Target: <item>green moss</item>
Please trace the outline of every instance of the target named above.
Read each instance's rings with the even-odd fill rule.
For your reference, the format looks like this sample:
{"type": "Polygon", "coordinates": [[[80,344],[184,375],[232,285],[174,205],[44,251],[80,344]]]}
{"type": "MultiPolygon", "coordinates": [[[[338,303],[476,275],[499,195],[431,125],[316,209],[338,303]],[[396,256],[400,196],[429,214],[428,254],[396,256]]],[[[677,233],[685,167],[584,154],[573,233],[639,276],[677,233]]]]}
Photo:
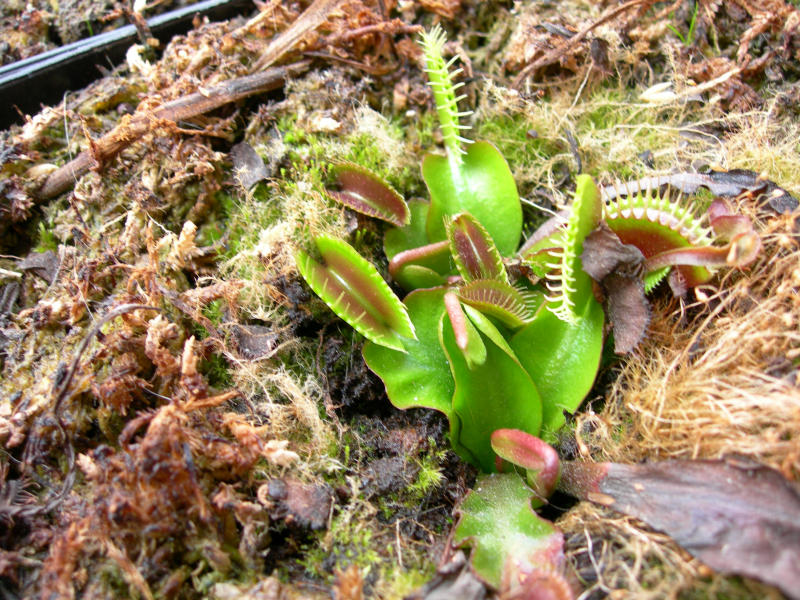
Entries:
{"type": "Polygon", "coordinates": [[[227,361],[221,354],[211,354],[208,359],[201,362],[199,369],[201,373],[207,377],[209,385],[217,389],[230,389],[233,384],[233,378],[227,361]]]}
{"type": "Polygon", "coordinates": [[[382,557],[375,548],[373,543],[374,533],[368,520],[357,520],[357,513],[343,512],[334,516],[328,530],[315,534],[314,539],[310,544],[304,547],[304,557],[300,562],[308,574],[331,583],[333,579],[333,571],[343,570],[348,566],[354,564],[365,570],[372,570],[382,561],[382,557]],[[322,564],[330,564],[329,557],[332,557],[335,565],[329,572],[322,570],[322,564]]]}
{"type": "Polygon", "coordinates": [[[527,170],[540,164],[561,152],[559,144],[554,140],[541,136],[529,118],[524,113],[501,113],[477,123],[475,130],[475,139],[485,139],[493,143],[506,159],[514,172],[527,170]]]}
{"type": "Polygon", "coordinates": [[[55,235],[51,225],[49,225],[44,221],[40,221],[38,225],[38,240],[34,248],[35,253],[36,252],[56,251],[58,247],[59,242],[55,235]]]}
{"type": "Polygon", "coordinates": [[[436,449],[435,441],[430,437],[428,444],[431,451],[415,460],[419,469],[415,481],[410,484],[407,488],[408,496],[408,502],[412,505],[416,505],[426,496],[435,490],[445,479],[441,466],[447,452],[446,448],[436,449]]]}

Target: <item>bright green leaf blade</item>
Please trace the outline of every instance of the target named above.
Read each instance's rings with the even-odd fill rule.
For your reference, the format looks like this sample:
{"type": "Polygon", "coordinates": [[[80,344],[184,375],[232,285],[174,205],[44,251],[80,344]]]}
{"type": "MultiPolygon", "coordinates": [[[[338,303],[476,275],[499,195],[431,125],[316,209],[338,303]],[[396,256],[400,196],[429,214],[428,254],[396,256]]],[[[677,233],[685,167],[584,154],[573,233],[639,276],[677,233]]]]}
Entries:
{"type": "Polygon", "coordinates": [[[442,156],[429,154],[423,159],[422,174],[431,195],[431,203],[427,218],[426,230],[430,241],[439,241],[446,238],[444,219],[453,217],[462,212],[468,212],[486,228],[502,256],[511,256],[519,245],[522,223],[522,210],[515,182],[508,165],[498,150],[488,142],[480,141],[469,145],[459,161],[454,161],[442,156]]]}
{"type": "Polygon", "coordinates": [[[353,163],[340,163],[332,167],[340,190],[336,191],[328,190],[327,194],[335,200],[352,209],[365,215],[381,219],[399,227],[409,224],[410,214],[408,206],[400,194],[386,182],[377,175],[364,167],[353,163]]]}
{"type": "Polygon", "coordinates": [[[543,409],[541,437],[547,440],[554,440],[553,434],[565,423],[564,410],[573,414],[593,385],[599,365],[603,342],[603,332],[604,314],[601,306],[593,297],[584,305],[583,312],[574,323],[563,321],[549,311],[540,309],[535,319],[512,337],[510,343],[523,366],[535,382],[541,396],[543,409]]]}
{"type": "Polygon", "coordinates": [[[458,509],[459,517],[453,541],[456,546],[472,546],[471,561],[475,572],[497,590],[503,585],[511,587],[524,583],[526,577],[538,571],[552,574],[556,578],[564,562],[563,547],[563,535],[554,525],[538,516],[530,506],[531,491],[516,473],[481,475],[458,509]]]}
{"type": "Polygon", "coordinates": [[[454,449],[464,448],[467,454],[462,457],[487,472],[495,471],[495,455],[491,447],[491,435],[496,429],[517,428],[537,436],[541,425],[541,403],[537,389],[533,381],[517,360],[487,337],[483,337],[487,354],[485,364],[470,368],[458,347],[450,322],[446,319],[442,322],[441,339],[449,362],[455,384],[452,406],[459,419],[460,431],[453,441],[454,449]]]}
{"type": "Polygon", "coordinates": [[[420,265],[413,264],[402,267],[395,275],[394,279],[404,290],[412,290],[430,288],[442,286],[446,283],[446,277],[429,268],[420,265]]]}
{"type": "Polygon", "coordinates": [[[298,252],[295,257],[299,271],[314,291],[336,314],[369,340],[387,347],[402,350],[404,338],[415,338],[414,328],[403,305],[374,267],[345,242],[334,238],[319,237],[315,241],[325,264],[321,265],[304,252],[298,252]]]}
{"type": "Polygon", "coordinates": [[[439,341],[439,327],[445,311],[443,299],[445,288],[411,292],[404,301],[418,336],[416,340],[405,340],[405,352],[395,351],[370,342],[363,346],[363,355],[368,367],[380,377],[384,383],[389,398],[393,405],[401,409],[423,407],[435,409],[450,417],[454,383],[446,357],[439,341]]]}
{"type": "Polygon", "coordinates": [[[410,222],[407,226],[389,229],[384,236],[384,251],[388,259],[392,259],[398,253],[425,245],[429,243],[425,227],[429,207],[429,203],[419,200],[411,200],[408,204],[410,212],[410,222]]]}
{"type": "Polygon", "coordinates": [[[478,310],[464,303],[463,309],[477,329],[485,336],[494,343],[507,354],[515,360],[517,360],[513,350],[497,327],[488,317],[478,310]]]}
{"type": "Polygon", "coordinates": [[[447,225],[447,234],[451,252],[460,275],[466,282],[493,279],[507,283],[507,277],[502,258],[485,228],[469,213],[462,213],[455,216],[447,225]]]}

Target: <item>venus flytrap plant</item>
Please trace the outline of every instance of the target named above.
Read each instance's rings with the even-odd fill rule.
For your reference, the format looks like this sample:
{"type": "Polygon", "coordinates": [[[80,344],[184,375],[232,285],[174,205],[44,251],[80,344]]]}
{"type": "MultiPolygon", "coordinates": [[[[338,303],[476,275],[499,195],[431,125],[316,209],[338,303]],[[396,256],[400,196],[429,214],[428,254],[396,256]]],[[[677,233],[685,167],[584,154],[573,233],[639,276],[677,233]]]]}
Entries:
{"type": "Polygon", "coordinates": [[[437,25],[432,31],[422,35],[421,40],[426,68],[438,113],[445,146],[445,156],[427,153],[422,162],[422,173],[431,197],[430,204],[426,219],[426,231],[430,243],[446,239],[445,219],[462,212],[468,212],[486,228],[503,256],[511,256],[518,248],[522,225],[522,210],[513,176],[504,158],[494,146],[484,141],[469,143],[460,133],[469,127],[460,123],[460,118],[468,116],[471,112],[458,112],[458,102],[464,98],[456,96],[456,91],[463,84],[452,81],[458,71],[450,72],[453,61],[446,63],[442,56],[445,34],[437,25]]]}
{"type": "Polygon", "coordinates": [[[572,205],[519,247],[522,228],[521,203],[507,162],[491,144],[479,141],[466,144],[459,119],[469,113],[459,112],[452,67],[441,56],[445,35],[437,28],[421,38],[427,69],[443,132],[445,155],[426,154],[421,172],[430,193],[430,203],[406,201],[380,178],[355,164],[340,164],[333,167],[338,188],[329,196],[347,207],[393,225],[383,238],[389,273],[408,293],[401,302],[375,268],[344,241],[321,236],[315,240],[321,263],[302,251],[295,256],[300,274],[335,313],[368,339],[363,348],[365,363],[383,380],[389,400],[398,408],[425,407],[441,411],[449,420],[451,446],[461,457],[486,473],[463,503],[455,542],[473,545],[473,567],[490,585],[505,590],[550,590],[556,599],[573,596],[558,570],[563,560],[561,535],[533,512],[553,489],[559,473],[556,453],[539,438],[551,441],[591,389],[599,366],[606,315],[594,292],[594,277],[613,300],[615,275],[631,259],[635,267],[634,281],[643,291],[672,269],[672,279],[691,286],[709,279],[713,265],[741,266],[753,259],[760,245],[749,221],[722,204],[713,204],[706,224],[662,195],[647,193],[604,205],[592,179],[579,175],[572,205]],[[501,473],[511,463],[525,471],[527,484],[514,472],[501,473]],[[714,247],[717,238],[729,243],[714,247]]]}

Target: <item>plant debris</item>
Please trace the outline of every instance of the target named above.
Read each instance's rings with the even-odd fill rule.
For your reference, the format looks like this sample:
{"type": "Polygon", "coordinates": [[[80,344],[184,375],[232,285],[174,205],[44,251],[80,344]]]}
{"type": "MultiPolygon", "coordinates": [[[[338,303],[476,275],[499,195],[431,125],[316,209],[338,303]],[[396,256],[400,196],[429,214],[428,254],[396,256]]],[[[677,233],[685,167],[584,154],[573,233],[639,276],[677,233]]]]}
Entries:
{"type": "Polygon", "coordinates": [[[655,189],[668,185],[686,194],[695,194],[700,187],[705,187],[714,195],[726,197],[736,197],[746,193],[758,201],[762,202],[779,215],[793,212],[800,204],[789,192],[755,172],[744,169],[734,169],[729,171],[710,171],[706,173],[678,173],[647,178],[619,185],[606,186],[601,190],[604,200],[610,200],[619,196],[634,194],[644,190],[655,189]]]}
{"type": "Polygon", "coordinates": [[[800,598],[800,529],[800,491],[776,471],[747,459],[730,458],[723,461],[668,461],[637,465],[609,463],[568,463],[564,465],[564,489],[570,493],[636,517],[671,536],[677,543],[711,567],[722,572],[747,575],[777,586],[790,598],[800,598]]]}
{"type": "Polygon", "coordinates": [[[261,502],[270,508],[270,515],[273,520],[282,520],[286,523],[317,530],[325,527],[329,517],[332,503],[332,492],[326,486],[310,485],[291,479],[273,479],[266,484],[266,495],[259,491],[261,502]]]}
{"type": "Polygon", "coordinates": [[[261,181],[268,179],[270,175],[263,160],[250,145],[245,142],[240,142],[232,147],[230,155],[233,165],[235,176],[242,187],[246,190],[250,190],[253,186],[261,181]]]}

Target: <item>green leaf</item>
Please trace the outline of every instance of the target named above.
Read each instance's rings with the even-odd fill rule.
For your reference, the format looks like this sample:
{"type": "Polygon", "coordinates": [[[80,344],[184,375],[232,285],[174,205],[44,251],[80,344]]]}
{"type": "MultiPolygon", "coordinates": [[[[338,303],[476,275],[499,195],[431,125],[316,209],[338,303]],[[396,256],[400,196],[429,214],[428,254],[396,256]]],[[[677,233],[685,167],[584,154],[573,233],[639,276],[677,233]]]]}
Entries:
{"type": "MultiPolygon", "coordinates": [[[[476,574],[496,589],[501,590],[522,586],[532,576],[551,577],[559,581],[545,583],[569,591],[568,586],[558,574],[564,564],[563,545],[563,535],[554,525],[538,516],[532,509],[530,503],[531,491],[516,473],[481,475],[458,509],[459,519],[455,529],[453,541],[456,546],[472,546],[471,561],[476,574]]],[[[561,594],[546,597],[551,598],[563,598],[568,596],[561,594]]]]}
{"type": "Polygon", "coordinates": [[[450,417],[452,412],[451,403],[454,390],[454,383],[446,356],[439,340],[439,328],[445,312],[444,300],[445,288],[413,291],[404,300],[411,320],[417,332],[417,339],[405,341],[405,352],[400,352],[369,342],[365,344],[362,351],[366,364],[384,383],[389,398],[393,405],[400,409],[422,407],[435,409],[450,417]]]}
{"type": "Polygon", "coordinates": [[[403,351],[404,339],[413,339],[416,333],[404,306],[373,266],[363,258],[348,244],[341,240],[324,236],[316,238],[315,242],[325,264],[319,264],[304,252],[298,251],[294,258],[301,274],[315,292],[335,313],[368,339],[378,344],[403,351]]]}
{"type": "Polygon", "coordinates": [[[393,278],[404,290],[412,290],[430,288],[442,286],[446,284],[446,277],[427,267],[413,264],[403,266],[393,274],[393,278]]]}
{"type": "Polygon", "coordinates": [[[446,229],[451,253],[455,261],[456,266],[464,281],[468,282],[481,279],[485,280],[492,279],[507,282],[507,277],[502,258],[485,228],[469,213],[462,213],[455,216],[448,224],[446,229]]]}
{"type": "Polygon", "coordinates": [[[522,211],[515,183],[507,162],[496,148],[488,142],[480,141],[468,146],[460,161],[453,161],[443,156],[429,154],[423,159],[422,174],[431,195],[431,204],[427,216],[426,231],[431,242],[443,240],[446,236],[444,220],[463,212],[468,212],[485,227],[502,256],[511,256],[519,245],[522,223],[522,211]]]}
{"type": "Polygon", "coordinates": [[[532,294],[522,292],[508,283],[495,280],[477,280],[463,285],[458,289],[457,293],[461,301],[496,319],[511,329],[516,329],[523,326],[533,318],[536,304],[536,297],[532,294]]]}
{"type": "Polygon", "coordinates": [[[410,222],[406,226],[388,229],[384,237],[384,251],[389,261],[398,253],[425,245],[429,243],[425,227],[429,206],[428,202],[420,200],[410,200],[408,204],[410,215],[410,222]]]}
{"type": "Polygon", "coordinates": [[[469,126],[459,124],[460,117],[468,116],[471,112],[458,112],[458,102],[466,96],[456,96],[456,92],[464,83],[454,83],[455,76],[462,72],[463,69],[449,70],[456,58],[446,63],[443,57],[443,51],[446,40],[446,35],[440,26],[436,25],[428,32],[423,32],[420,37],[420,44],[422,48],[425,65],[425,69],[433,95],[439,118],[440,128],[446,149],[451,158],[457,160],[462,151],[461,142],[469,142],[458,134],[469,126]]]}
{"type": "MultiPolygon", "coordinates": [[[[431,244],[428,244],[394,254],[388,265],[391,277],[403,285],[415,283],[414,279],[422,277],[427,281],[436,282],[432,285],[440,285],[446,282],[445,272],[440,274],[436,269],[449,269],[449,246],[445,240],[431,244]],[[411,267],[417,267],[417,269],[408,270],[411,267]]],[[[414,285],[414,287],[432,287],[429,285],[414,285]]]]}
{"type": "Polygon", "coordinates": [[[518,428],[534,435],[538,434],[541,422],[541,401],[535,384],[508,347],[498,346],[490,337],[480,334],[486,349],[486,361],[481,365],[473,365],[471,369],[456,342],[454,333],[449,321],[444,318],[441,328],[441,339],[455,383],[452,408],[459,421],[451,420],[451,434],[454,448],[464,459],[487,472],[495,470],[494,452],[491,447],[491,433],[497,429],[518,428]]]}
{"type": "MultiPolygon", "coordinates": [[[[390,262],[402,253],[430,245],[425,227],[429,206],[428,202],[413,200],[408,203],[411,216],[410,222],[408,226],[389,229],[384,236],[384,251],[390,262]]],[[[407,291],[419,288],[430,287],[444,283],[445,277],[452,269],[451,259],[448,251],[440,254],[429,254],[418,258],[411,264],[406,264],[398,267],[392,276],[407,291]],[[438,273],[438,278],[433,275],[438,273]]]]}
{"type": "Polygon", "coordinates": [[[548,310],[540,310],[535,319],[514,335],[510,340],[510,344],[523,366],[535,382],[541,396],[543,411],[541,437],[552,440],[553,434],[565,424],[564,410],[573,414],[593,385],[599,365],[603,342],[604,313],[602,307],[592,296],[583,306],[583,311],[574,322],[563,321],[548,310]]]}
{"type": "Polygon", "coordinates": [[[332,167],[340,190],[325,190],[335,200],[357,212],[386,221],[399,227],[409,224],[410,214],[408,206],[402,196],[380,177],[364,167],[351,163],[340,163],[332,167]]]}

